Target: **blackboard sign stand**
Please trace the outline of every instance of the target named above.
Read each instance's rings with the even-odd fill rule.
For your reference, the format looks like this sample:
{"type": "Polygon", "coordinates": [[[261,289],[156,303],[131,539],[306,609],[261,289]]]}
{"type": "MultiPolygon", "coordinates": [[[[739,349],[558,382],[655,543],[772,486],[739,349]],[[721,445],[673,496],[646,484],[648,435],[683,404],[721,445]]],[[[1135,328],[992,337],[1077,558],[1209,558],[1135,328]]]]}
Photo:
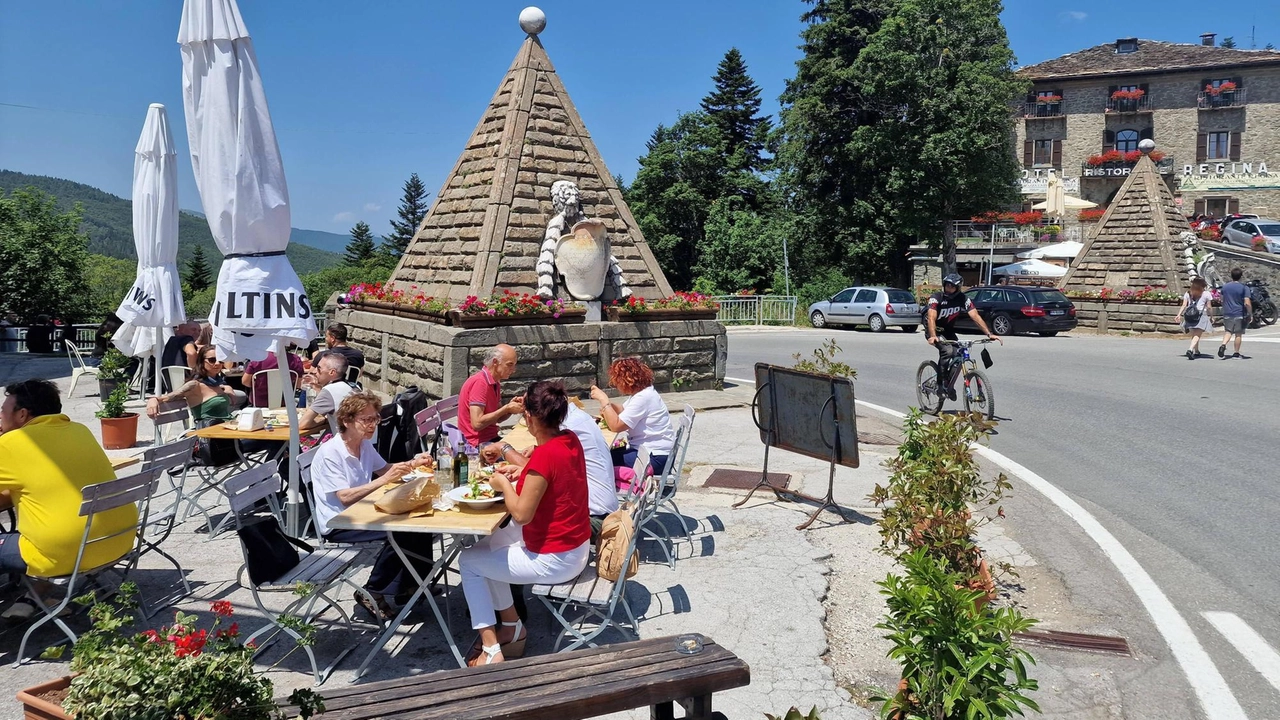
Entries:
{"type": "Polygon", "coordinates": [[[830,509],[844,516],[844,510],[834,500],[834,480],[836,465],[858,468],[856,420],[852,382],[847,378],[805,372],[758,362],[756,366],[757,390],[752,401],[752,417],[766,446],[761,478],[744,499],[734,504],[735,509],[747,502],[757,490],[768,487],[778,499],[798,499],[818,504],[817,509],[796,530],[803,530],[813,523],[824,510],[830,509]],[[770,450],[773,446],[829,461],[828,489],[824,498],[776,487],[768,481],[768,465],[770,450]],[[815,416],[808,408],[820,407],[815,416]]]}

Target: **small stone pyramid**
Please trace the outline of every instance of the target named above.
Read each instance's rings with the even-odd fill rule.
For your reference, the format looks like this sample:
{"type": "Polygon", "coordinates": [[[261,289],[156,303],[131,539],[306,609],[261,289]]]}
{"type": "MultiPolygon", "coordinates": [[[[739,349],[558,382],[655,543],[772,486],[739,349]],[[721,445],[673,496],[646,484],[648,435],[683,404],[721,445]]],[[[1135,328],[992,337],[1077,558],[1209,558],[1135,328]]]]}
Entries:
{"type": "Polygon", "coordinates": [[[484,297],[495,291],[534,292],[537,286],[536,262],[549,218],[555,215],[549,188],[557,180],[572,180],[579,187],[584,215],[602,220],[608,231],[613,255],[617,258],[624,278],[636,296],[653,300],[673,292],[538,38],[541,25],[529,33],[416,234],[392,275],[391,282],[402,289],[414,284],[422,293],[459,302],[469,295],[484,297]]]}
{"type": "Polygon", "coordinates": [[[1097,291],[1105,287],[1115,290],[1140,289],[1146,286],[1163,286],[1179,294],[1185,290],[1184,276],[1177,263],[1180,232],[1191,230],[1189,224],[1174,202],[1173,195],[1148,154],[1155,146],[1148,145],[1101,220],[1095,232],[1090,235],[1062,283],[1064,289],[1097,291]]]}

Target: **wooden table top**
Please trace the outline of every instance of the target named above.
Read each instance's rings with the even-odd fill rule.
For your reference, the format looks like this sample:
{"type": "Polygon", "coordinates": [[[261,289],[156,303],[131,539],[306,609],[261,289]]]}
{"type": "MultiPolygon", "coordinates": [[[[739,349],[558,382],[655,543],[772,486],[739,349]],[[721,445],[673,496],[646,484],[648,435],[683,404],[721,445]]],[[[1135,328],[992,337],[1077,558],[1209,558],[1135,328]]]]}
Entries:
{"type": "Polygon", "coordinates": [[[750,669],[746,662],[712,640],[699,635],[704,647],[697,654],[687,655],[675,651],[677,638],[669,636],[607,645],[570,652],[528,657],[488,666],[422,674],[347,688],[323,690],[326,720],[361,720],[404,716],[418,719],[467,717],[476,720],[518,717],[539,720],[577,720],[692,697],[701,697],[750,684],[750,669]]]}
{"type": "Polygon", "coordinates": [[[409,514],[393,515],[376,510],[375,504],[389,488],[385,486],[347,508],[328,522],[328,528],[333,529],[396,531],[446,534],[491,535],[508,516],[503,504],[499,502],[479,509],[466,508],[460,504],[453,510],[444,512],[436,511],[433,515],[424,517],[413,517],[409,514]]]}
{"type": "MultiPolygon", "coordinates": [[[[237,428],[235,420],[190,431],[189,435],[209,439],[242,440],[261,440],[287,442],[289,438],[289,429],[287,425],[283,425],[251,431],[242,431],[237,428]]],[[[302,435],[313,435],[321,432],[326,428],[322,427],[310,432],[303,432],[302,435]]]]}
{"type": "MultiPolygon", "coordinates": [[[[501,435],[501,441],[507,443],[517,450],[526,454],[536,445],[536,441],[521,418],[518,423],[501,435]]],[[[618,434],[608,429],[602,429],[602,433],[607,444],[612,447],[618,434]]]]}
{"type": "Polygon", "coordinates": [[[141,457],[137,456],[131,456],[129,457],[121,457],[109,458],[113,469],[114,470],[118,471],[123,468],[128,467],[141,462],[141,457]]]}

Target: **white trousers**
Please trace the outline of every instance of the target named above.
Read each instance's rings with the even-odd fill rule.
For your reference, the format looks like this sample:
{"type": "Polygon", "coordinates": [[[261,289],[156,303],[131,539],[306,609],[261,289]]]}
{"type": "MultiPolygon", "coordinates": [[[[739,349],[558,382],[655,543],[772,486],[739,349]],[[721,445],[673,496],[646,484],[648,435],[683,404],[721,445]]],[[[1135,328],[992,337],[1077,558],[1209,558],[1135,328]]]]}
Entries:
{"type": "Polygon", "coordinates": [[[514,604],[510,585],[515,584],[556,584],[566,582],[578,576],[587,564],[590,545],[590,540],[571,550],[554,553],[535,553],[524,547],[521,526],[513,522],[460,553],[459,563],[462,587],[475,630],[497,624],[496,612],[510,608],[514,604]]]}

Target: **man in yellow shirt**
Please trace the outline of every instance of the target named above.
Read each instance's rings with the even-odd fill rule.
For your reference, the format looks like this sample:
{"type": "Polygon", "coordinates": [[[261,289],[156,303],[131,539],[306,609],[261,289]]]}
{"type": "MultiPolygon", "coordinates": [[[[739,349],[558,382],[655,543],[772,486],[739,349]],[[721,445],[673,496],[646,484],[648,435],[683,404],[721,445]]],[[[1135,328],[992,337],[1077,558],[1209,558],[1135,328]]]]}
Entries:
{"type": "MultiPolygon", "coordinates": [[[[86,526],[79,514],[83,487],[116,478],[108,458],[87,426],[73,422],[63,413],[57,385],[47,380],[34,379],[7,385],[0,411],[0,490],[9,494],[19,519],[18,532],[0,534],[0,572],[24,573],[36,578],[65,576],[72,573],[86,526]]],[[[117,561],[133,547],[134,536],[128,533],[87,547],[81,566],[84,571],[117,561]]],[[[94,535],[122,530],[136,522],[136,507],[124,506],[94,517],[94,535]]],[[[37,609],[26,597],[3,614],[7,618],[29,618],[37,609]]]]}

